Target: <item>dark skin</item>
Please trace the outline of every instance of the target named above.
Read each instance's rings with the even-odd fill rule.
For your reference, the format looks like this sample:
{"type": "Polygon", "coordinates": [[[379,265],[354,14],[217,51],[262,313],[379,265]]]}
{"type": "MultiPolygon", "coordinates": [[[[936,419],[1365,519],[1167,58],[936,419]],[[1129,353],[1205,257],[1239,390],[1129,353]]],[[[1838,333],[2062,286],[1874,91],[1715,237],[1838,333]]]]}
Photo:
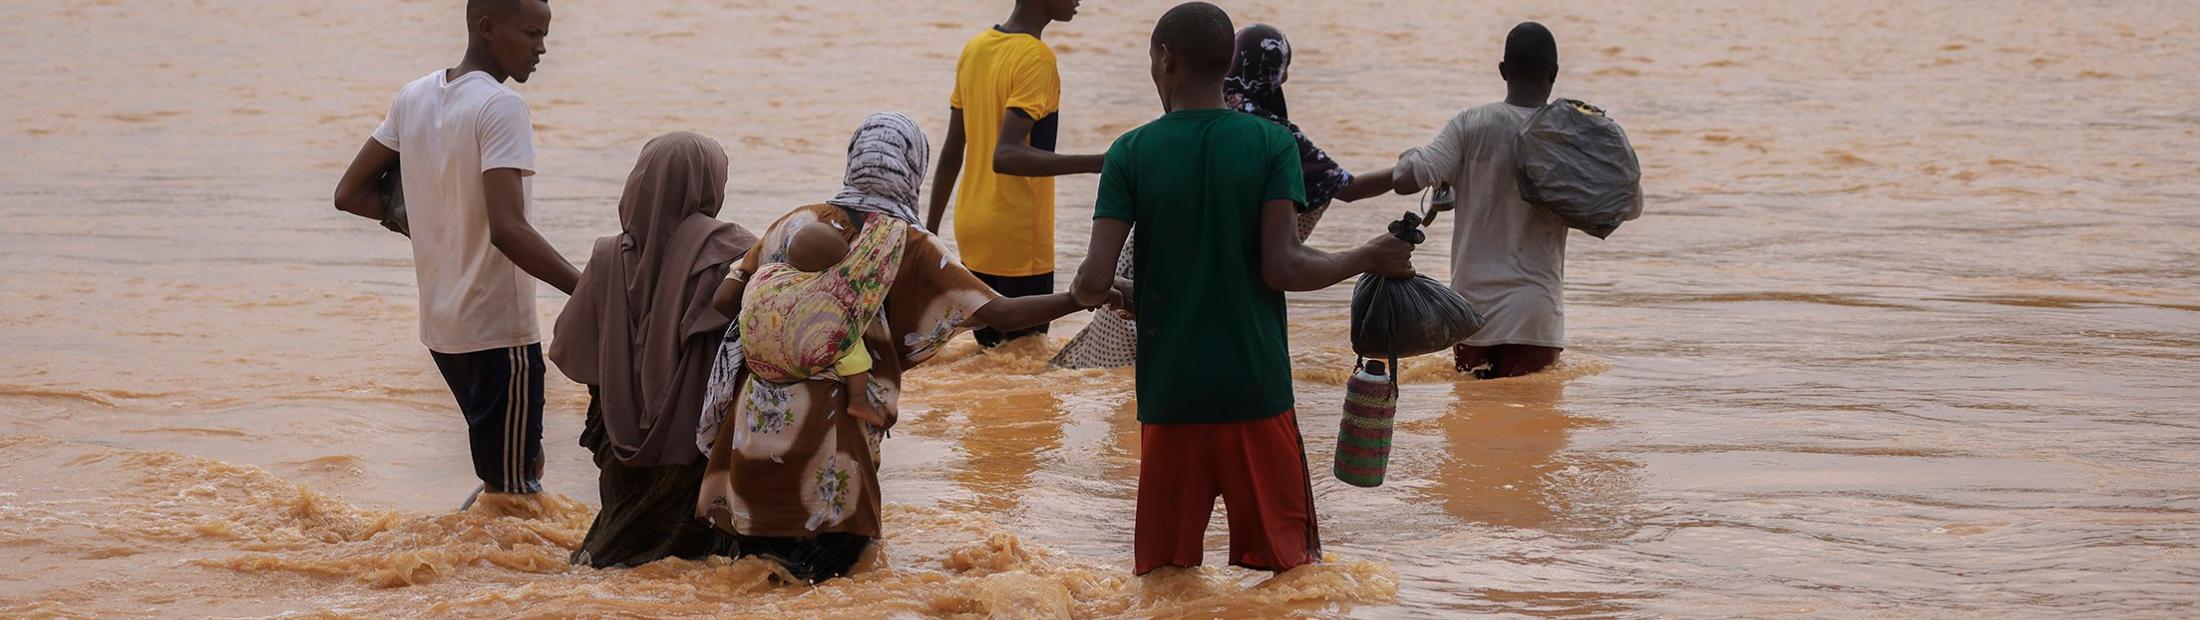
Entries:
{"type": "MultiPolygon", "coordinates": [[[[1287,199],[1263,203],[1260,230],[1260,270],[1264,285],[1277,292],[1303,292],[1323,289],[1366,272],[1390,278],[1406,278],[1415,275],[1410,260],[1414,244],[1383,234],[1354,249],[1335,253],[1305,247],[1297,237],[1297,204],[1287,199]]],[[[1167,46],[1156,43],[1150,47],[1152,77],[1165,112],[1226,108],[1221,70],[1194,67],[1167,46]]],[[[1119,219],[1095,219],[1087,257],[1080,267],[1072,287],[1075,303],[1094,305],[1105,303],[1110,296],[1121,297],[1124,283],[1113,275],[1122,250],[1132,231],[1132,224],[1119,219]]],[[[1130,315],[1134,309],[1124,308],[1121,314],[1130,315]]]]}
{"type": "MultiPolygon", "coordinates": [[[[1020,110],[1010,109],[1004,115],[993,153],[993,173],[1026,177],[1049,177],[1073,174],[1093,174],[1101,171],[1104,155],[1062,155],[1029,145],[1029,137],[1037,121],[1020,110]]],[[[962,109],[951,108],[950,126],[935,173],[935,182],[926,218],[926,229],[937,231],[962,170],[967,139],[962,109]]],[[[1019,0],[1008,19],[997,26],[1000,31],[1041,38],[1049,23],[1073,21],[1081,0],[1019,0]]]]}
{"type": "Polygon", "coordinates": [[[1392,191],[1394,183],[1394,168],[1385,168],[1354,176],[1353,181],[1335,194],[1334,199],[1349,203],[1379,196],[1392,191]]]}
{"type": "MultiPolygon", "coordinates": [[[[469,44],[460,64],[445,71],[447,81],[478,71],[501,83],[508,80],[526,83],[545,53],[551,15],[547,2],[524,0],[506,11],[491,10],[468,14],[469,44]]],[[[492,244],[519,268],[569,295],[577,284],[580,272],[550,245],[526,219],[522,170],[502,168],[481,172],[492,244]]],[[[384,214],[375,181],[398,164],[399,153],[370,138],[362,147],[340,180],[333,199],[337,210],[380,221],[384,214]]]]}
{"type": "MultiPolygon", "coordinates": [[[[1507,96],[1505,100],[1508,104],[1524,107],[1542,107],[1548,103],[1553,90],[1558,69],[1556,64],[1545,67],[1515,67],[1508,63],[1501,62],[1499,67],[1500,73],[1507,83],[1507,96]]],[[[1416,194],[1426,188],[1412,175],[1393,175],[1392,188],[1398,195],[1416,194]]]]}

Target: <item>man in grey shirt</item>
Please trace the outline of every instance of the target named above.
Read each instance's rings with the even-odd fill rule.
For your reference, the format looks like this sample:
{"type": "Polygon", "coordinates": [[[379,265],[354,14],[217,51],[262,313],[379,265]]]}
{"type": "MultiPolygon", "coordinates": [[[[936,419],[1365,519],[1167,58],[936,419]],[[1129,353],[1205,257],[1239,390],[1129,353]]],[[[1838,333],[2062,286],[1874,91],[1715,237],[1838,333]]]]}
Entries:
{"type": "Polygon", "coordinates": [[[1430,185],[1447,184],[1456,188],[1460,210],[1454,219],[1452,287],[1488,318],[1487,326],[1455,349],[1457,369],[1484,378],[1513,377],[1537,372],[1555,363],[1564,345],[1562,285],[1568,227],[1559,216],[1523,201],[1515,180],[1515,140],[1530,116],[1548,102],[1558,70],[1556,44],[1550,32],[1540,24],[1527,22],[1515,26],[1507,37],[1500,73],[1508,85],[1507,99],[1466,110],[1450,121],[1430,144],[1405,152],[1398,162],[1393,186],[1401,194],[1415,193],[1430,185]]]}

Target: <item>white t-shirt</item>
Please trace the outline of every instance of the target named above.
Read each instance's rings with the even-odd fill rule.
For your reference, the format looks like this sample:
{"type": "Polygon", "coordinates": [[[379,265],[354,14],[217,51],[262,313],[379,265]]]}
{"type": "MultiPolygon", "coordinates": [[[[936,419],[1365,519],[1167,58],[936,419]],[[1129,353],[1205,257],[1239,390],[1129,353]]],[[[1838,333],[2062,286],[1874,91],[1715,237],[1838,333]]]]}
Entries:
{"type": "Polygon", "coordinates": [[[531,115],[521,95],[484,73],[474,72],[446,81],[444,69],[405,85],[392,103],[387,117],[372,137],[399,154],[420,298],[421,341],[433,352],[457,354],[540,343],[535,301],[535,281],[492,245],[481,176],[485,170],[515,168],[523,174],[523,195],[531,205],[531,177],[534,172],[531,115]]]}
{"type": "Polygon", "coordinates": [[[1441,181],[1453,184],[1458,205],[1454,220],[1452,287],[1488,319],[1488,324],[1465,344],[1473,346],[1528,345],[1559,348],[1564,346],[1562,286],[1568,226],[1559,216],[1525,202],[1517,187],[1515,139],[1536,109],[1499,102],[1468,109],[1451,120],[1431,144],[1404,153],[1397,166],[1400,173],[1411,173],[1424,187],[1441,181]]]}

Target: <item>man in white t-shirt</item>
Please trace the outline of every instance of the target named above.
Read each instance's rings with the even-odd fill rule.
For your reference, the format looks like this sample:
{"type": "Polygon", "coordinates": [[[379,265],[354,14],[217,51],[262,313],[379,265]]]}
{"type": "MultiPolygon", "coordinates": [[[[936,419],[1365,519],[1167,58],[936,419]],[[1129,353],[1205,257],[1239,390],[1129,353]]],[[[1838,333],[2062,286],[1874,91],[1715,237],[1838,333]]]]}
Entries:
{"type": "Polygon", "coordinates": [[[1513,377],[1538,372],[1556,362],[1564,346],[1562,285],[1568,228],[1563,219],[1522,199],[1515,177],[1515,141],[1530,115],[1548,103],[1558,71],[1556,43],[1550,32],[1540,24],[1525,21],[1509,33],[1499,71],[1507,83],[1507,99],[1466,110],[1451,120],[1430,144],[1403,153],[1397,165],[1393,186],[1404,195],[1441,183],[1456,186],[1458,210],[1454,222],[1452,287],[1489,319],[1487,325],[1455,350],[1457,370],[1485,378],[1513,377]]]}
{"type": "Polygon", "coordinates": [[[467,6],[470,41],[461,64],[412,81],[398,93],[385,118],[345,172],[334,195],[337,209],[372,219],[384,219],[384,205],[376,184],[386,172],[401,172],[405,224],[411,238],[420,298],[420,334],[455,396],[468,425],[474,469],[487,493],[539,493],[542,464],[541,431],[544,371],[535,303],[537,278],[570,295],[579,272],[536,231],[526,218],[534,166],[531,117],[523,97],[503,83],[508,78],[525,84],[543,54],[552,14],[546,0],[470,0],[467,6]]]}

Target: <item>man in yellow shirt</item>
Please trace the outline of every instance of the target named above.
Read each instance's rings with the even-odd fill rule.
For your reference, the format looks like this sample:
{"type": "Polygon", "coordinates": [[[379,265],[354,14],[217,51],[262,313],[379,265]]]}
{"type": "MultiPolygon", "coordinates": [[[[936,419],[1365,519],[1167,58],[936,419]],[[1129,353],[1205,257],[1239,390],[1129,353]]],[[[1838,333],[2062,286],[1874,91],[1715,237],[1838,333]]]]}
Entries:
{"type": "MultiPolygon", "coordinates": [[[[1073,20],[1080,0],[1017,0],[1008,20],[972,38],[962,52],[951,102],[951,123],[936,174],[926,226],[936,232],[959,179],[964,187],[955,212],[955,239],[966,267],[1002,296],[1015,297],[1054,293],[1054,175],[1100,173],[1103,155],[1061,155],[1054,152],[1059,125],[1060,79],[1054,53],[1040,38],[1050,22],[1073,20]]],[[[975,335],[982,346],[991,347],[1024,336],[1047,333],[1046,324],[1009,333],[980,328],[975,335]]]]}

